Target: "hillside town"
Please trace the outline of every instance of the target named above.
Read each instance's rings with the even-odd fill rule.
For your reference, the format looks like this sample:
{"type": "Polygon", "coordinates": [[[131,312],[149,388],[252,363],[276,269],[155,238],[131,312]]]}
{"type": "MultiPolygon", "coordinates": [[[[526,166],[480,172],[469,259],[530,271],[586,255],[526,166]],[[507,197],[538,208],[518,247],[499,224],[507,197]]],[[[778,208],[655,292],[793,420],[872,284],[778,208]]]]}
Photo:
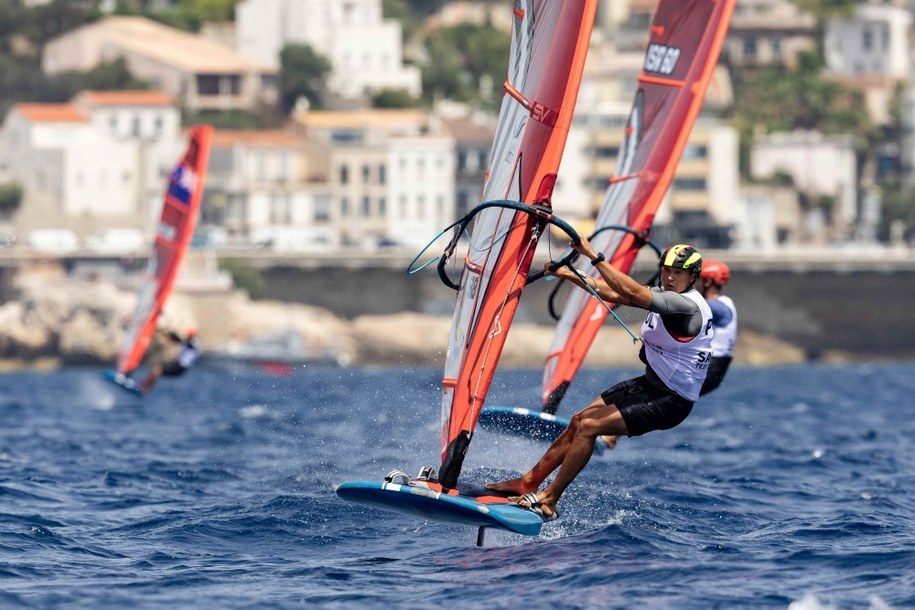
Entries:
{"type": "MultiPolygon", "coordinates": [[[[0,185],[16,185],[22,194],[17,206],[3,209],[0,236],[7,247],[60,254],[84,252],[112,255],[142,252],[153,235],[168,172],[184,145],[184,116],[216,111],[262,112],[280,100],[281,54],[287,44],[306,44],[328,60],[327,103],[319,109],[306,97],[299,98],[280,127],[268,129],[216,129],[196,244],[224,250],[258,248],[285,253],[422,247],[477,203],[495,126],[495,108],[440,98],[427,107],[381,108],[368,104],[371,92],[394,89],[414,98],[423,94],[420,69],[406,58],[422,54],[405,43],[400,22],[383,16],[382,0],[243,0],[235,8],[235,22],[207,24],[195,34],[141,16],[110,14],[50,38],[41,51],[41,70],[48,76],[88,70],[105,61],[121,59],[133,75],[154,86],[143,90],[85,90],[60,103],[21,101],[10,106],[0,126],[0,185]]],[[[652,231],[659,241],[686,240],[705,247],[771,253],[779,249],[857,244],[906,246],[910,226],[887,215],[883,185],[888,177],[902,185],[915,183],[915,90],[912,83],[912,9],[906,2],[860,2],[847,14],[821,22],[789,0],[740,0],[705,102],[652,231]],[[747,142],[732,118],[736,78],[775,66],[792,69],[817,47],[824,51],[822,78],[859,93],[870,123],[887,135],[862,153],[858,134],[799,129],[754,132],[747,142]]],[[[555,212],[581,230],[589,230],[614,171],[639,72],[644,62],[652,0],[601,1],[584,76],[553,199],[555,212]]],[[[508,33],[512,24],[511,3],[448,2],[422,26],[428,30],[466,22],[486,23],[508,33]]],[[[482,79],[478,86],[496,100],[499,86],[482,79]]]]}

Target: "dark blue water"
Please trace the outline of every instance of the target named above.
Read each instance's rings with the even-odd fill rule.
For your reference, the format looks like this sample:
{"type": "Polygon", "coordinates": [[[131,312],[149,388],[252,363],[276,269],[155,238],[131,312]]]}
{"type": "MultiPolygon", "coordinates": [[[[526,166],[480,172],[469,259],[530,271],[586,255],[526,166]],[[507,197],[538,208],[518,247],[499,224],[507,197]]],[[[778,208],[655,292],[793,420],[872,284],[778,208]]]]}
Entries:
{"type": "MultiPolygon", "coordinates": [[[[484,548],[475,547],[475,530],[382,512],[338,500],[333,488],[344,480],[377,480],[394,467],[415,473],[421,465],[437,465],[440,370],[301,368],[286,376],[200,366],[184,378],[163,380],[150,398],[136,399],[103,381],[95,369],[0,375],[0,608],[428,608],[432,607],[687,608],[878,609],[915,607],[915,422],[915,364],[736,368],[719,391],[703,399],[686,422],[674,430],[621,441],[617,448],[593,460],[561,500],[562,517],[535,539],[489,530],[484,548]]],[[[479,431],[469,452],[463,480],[482,483],[526,470],[545,447],[479,431]]],[[[539,370],[499,371],[490,404],[534,403],[539,392],[539,370]]],[[[571,389],[566,412],[632,371],[586,371],[571,389]]]]}

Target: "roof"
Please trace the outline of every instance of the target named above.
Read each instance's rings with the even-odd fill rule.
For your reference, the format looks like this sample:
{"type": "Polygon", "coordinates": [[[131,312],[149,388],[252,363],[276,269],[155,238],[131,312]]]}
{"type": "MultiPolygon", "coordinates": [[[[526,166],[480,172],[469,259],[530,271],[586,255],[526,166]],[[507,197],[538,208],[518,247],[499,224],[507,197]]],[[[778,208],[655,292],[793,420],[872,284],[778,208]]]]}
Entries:
{"type": "Polygon", "coordinates": [[[36,103],[22,103],[14,105],[13,110],[18,112],[31,122],[54,123],[88,123],[89,119],[74,106],[70,104],[36,103]]]}
{"type": "Polygon", "coordinates": [[[93,28],[105,33],[120,48],[145,57],[171,67],[193,73],[222,74],[236,72],[254,71],[275,74],[276,69],[241,54],[233,49],[201,36],[166,26],[142,17],[124,16],[109,16],[85,28],[93,28]]]}
{"type": "Polygon", "coordinates": [[[296,114],[295,119],[298,123],[307,127],[326,128],[380,128],[391,129],[406,125],[417,127],[427,126],[429,119],[428,113],[422,110],[412,109],[370,109],[372,110],[348,111],[309,111],[296,114]]]}
{"type": "Polygon", "coordinates": [[[276,148],[285,147],[298,147],[302,145],[303,139],[290,131],[282,130],[236,130],[216,129],[213,134],[211,145],[215,147],[226,147],[236,145],[242,145],[252,147],[276,148]]]}
{"type": "Polygon", "coordinates": [[[496,128],[494,124],[489,124],[469,118],[460,118],[456,119],[444,119],[443,123],[446,129],[458,143],[484,143],[489,144],[495,136],[496,128]]]}
{"type": "Polygon", "coordinates": [[[153,90],[104,91],[90,91],[82,91],[79,96],[80,100],[94,106],[172,106],[176,103],[173,98],[164,92],[153,90]]]}

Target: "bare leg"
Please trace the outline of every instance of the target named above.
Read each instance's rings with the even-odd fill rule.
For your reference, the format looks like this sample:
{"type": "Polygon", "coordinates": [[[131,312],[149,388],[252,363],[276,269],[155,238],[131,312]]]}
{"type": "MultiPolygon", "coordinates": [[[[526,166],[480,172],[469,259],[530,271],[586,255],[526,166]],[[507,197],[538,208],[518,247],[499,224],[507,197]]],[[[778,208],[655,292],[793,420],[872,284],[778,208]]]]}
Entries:
{"type": "MultiPolygon", "coordinates": [[[[582,421],[588,420],[601,409],[606,407],[601,397],[597,399],[573,417],[568,426],[552,444],[537,463],[521,477],[500,482],[487,484],[485,488],[490,490],[522,494],[529,493],[537,490],[542,482],[557,468],[563,464],[576,436],[582,421]]],[[[626,433],[625,426],[622,433],[626,433]]]]}
{"type": "Polygon", "coordinates": [[[138,384],[142,392],[145,393],[149,392],[155,384],[162,373],[162,366],[157,365],[152,367],[146,377],[138,384]]]}
{"type": "MultiPolygon", "coordinates": [[[[558,473],[551,483],[543,490],[537,493],[537,499],[544,514],[548,517],[554,514],[559,500],[562,494],[589,461],[594,449],[594,444],[598,436],[607,435],[616,436],[629,433],[621,414],[615,405],[605,405],[598,398],[600,405],[593,404],[575,416],[579,420],[565,449],[558,473]]],[[[510,497],[509,500],[527,505],[521,497],[510,497]]],[[[547,456],[545,456],[531,471],[521,478],[535,472],[547,456]]]]}

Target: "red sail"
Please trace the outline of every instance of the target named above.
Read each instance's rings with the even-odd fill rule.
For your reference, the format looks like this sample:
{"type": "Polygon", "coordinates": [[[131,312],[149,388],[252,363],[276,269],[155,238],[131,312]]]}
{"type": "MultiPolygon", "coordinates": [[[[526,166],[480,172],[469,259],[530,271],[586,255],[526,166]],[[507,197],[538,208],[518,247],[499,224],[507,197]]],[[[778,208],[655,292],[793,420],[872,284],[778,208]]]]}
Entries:
{"type": "MultiPolygon", "coordinates": [[[[627,126],[616,175],[610,184],[595,228],[617,225],[647,233],[672,180],[673,175],[702,104],[728,28],[736,0],[660,0],[650,27],[650,39],[634,102],[627,126]]],[[[568,296],[545,366],[543,385],[543,408],[552,413],[579,369],[607,313],[607,308],[583,291],[575,290],[568,296]]],[[[640,246],[634,234],[604,230],[591,241],[618,270],[628,274],[640,246]]],[[[589,265],[585,265],[584,274],[598,275],[589,265]]]]}
{"type": "Polygon", "coordinates": [[[171,173],[151,254],[148,261],[135,309],[119,354],[117,369],[119,373],[126,375],[139,366],[155,332],[157,319],[172,290],[179,270],[195,228],[205,183],[213,128],[206,125],[191,128],[188,146],[183,156],[171,173]]]}
{"type": "MultiPolygon", "coordinates": [[[[495,138],[490,154],[481,200],[510,199],[526,204],[540,203],[548,206],[576,101],[596,8],[596,0],[516,0],[508,74],[495,138]]],[[[476,215],[472,227],[453,320],[444,373],[442,409],[442,466],[438,478],[447,488],[455,485],[464,457],[493,376],[526,279],[544,222],[525,212],[503,208],[489,208],[476,215]]]]}

